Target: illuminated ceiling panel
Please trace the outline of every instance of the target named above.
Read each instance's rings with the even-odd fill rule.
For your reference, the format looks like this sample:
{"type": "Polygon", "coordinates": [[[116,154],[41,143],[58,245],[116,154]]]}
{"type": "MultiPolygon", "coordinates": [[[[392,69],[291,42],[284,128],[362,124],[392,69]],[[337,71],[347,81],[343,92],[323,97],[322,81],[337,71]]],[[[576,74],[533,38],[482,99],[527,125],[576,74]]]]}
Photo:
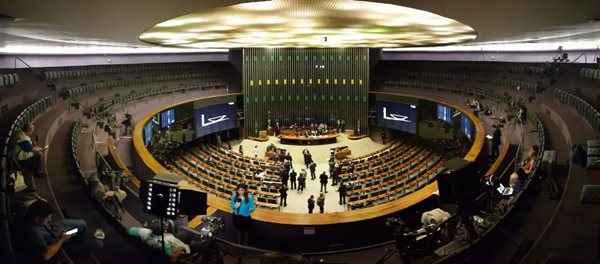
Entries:
{"type": "Polygon", "coordinates": [[[166,46],[197,48],[286,47],[410,47],[454,44],[470,41],[476,38],[477,34],[472,28],[457,21],[428,12],[396,5],[352,0],[275,0],[239,4],[212,9],[178,17],[160,23],[142,33],[138,38],[145,42],[166,46]]]}

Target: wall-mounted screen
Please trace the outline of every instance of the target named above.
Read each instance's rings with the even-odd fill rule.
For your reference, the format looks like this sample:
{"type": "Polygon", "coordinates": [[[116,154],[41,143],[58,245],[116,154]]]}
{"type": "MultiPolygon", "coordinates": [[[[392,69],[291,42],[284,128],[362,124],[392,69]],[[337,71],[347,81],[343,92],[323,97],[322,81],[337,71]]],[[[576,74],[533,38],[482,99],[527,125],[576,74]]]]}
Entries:
{"type": "Polygon", "coordinates": [[[167,128],[171,126],[175,121],[175,109],[171,109],[161,112],[160,116],[160,120],[161,128],[167,128]]]}
{"type": "Polygon", "coordinates": [[[383,101],[376,102],[377,120],[377,125],[380,127],[388,128],[402,131],[410,133],[416,134],[417,122],[417,106],[412,104],[407,104],[383,101]]]}
{"type": "Polygon", "coordinates": [[[468,138],[471,139],[472,137],[473,130],[473,126],[471,121],[467,116],[463,115],[461,117],[460,125],[460,129],[463,134],[468,138]]]}
{"type": "Polygon", "coordinates": [[[453,110],[453,108],[443,105],[439,104],[437,106],[437,117],[438,119],[449,123],[452,122],[453,110]]]}
{"type": "Polygon", "coordinates": [[[152,119],[144,126],[143,133],[144,145],[146,146],[150,145],[151,141],[152,141],[152,137],[154,121],[152,119]]]}
{"type": "Polygon", "coordinates": [[[196,137],[201,137],[210,134],[234,128],[236,123],[235,120],[236,116],[235,111],[235,106],[226,103],[224,104],[220,104],[207,106],[195,109],[194,114],[195,129],[196,137]]]}

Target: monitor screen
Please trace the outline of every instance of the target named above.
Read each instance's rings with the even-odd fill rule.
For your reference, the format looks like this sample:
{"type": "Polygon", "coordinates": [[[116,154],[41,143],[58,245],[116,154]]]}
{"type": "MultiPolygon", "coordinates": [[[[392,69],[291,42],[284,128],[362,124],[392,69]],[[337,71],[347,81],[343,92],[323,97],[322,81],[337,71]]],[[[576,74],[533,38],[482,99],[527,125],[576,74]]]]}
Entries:
{"type": "Polygon", "coordinates": [[[195,109],[194,112],[195,129],[196,137],[200,137],[214,133],[235,128],[236,123],[235,120],[236,116],[235,111],[235,106],[226,103],[224,104],[220,104],[207,106],[195,109]]]}
{"type": "Polygon", "coordinates": [[[437,107],[437,117],[438,119],[449,123],[452,122],[453,110],[452,108],[444,105],[438,104],[437,107]]]}
{"type": "Polygon", "coordinates": [[[473,126],[471,121],[467,116],[463,115],[462,114],[460,125],[460,129],[463,134],[468,138],[471,139],[472,137],[473,130],[473,126]]]}
{"type": "Polygon", "coordinates": [[[417,122],[417,105],[399,103],[391,102],[381,101],[376,103],[377,115],[377,124],[379,127],[383,127],[402,131],[414,134],[416,134],[417,122]]]}
{"type": "Polygon", "coordinates": [[[152,119],[144,126],[143,134],[144,136],[144,145],[146,146],[150,145],[152,139],[153,127],[154,123],[152,119]]]}
{"type": "Polygon", "coordinates": [[[161,112],[160,116],[160,120],[161,128],[167,128],[171,126],[175,121],[175,109],[171,109],[161,112]]]}

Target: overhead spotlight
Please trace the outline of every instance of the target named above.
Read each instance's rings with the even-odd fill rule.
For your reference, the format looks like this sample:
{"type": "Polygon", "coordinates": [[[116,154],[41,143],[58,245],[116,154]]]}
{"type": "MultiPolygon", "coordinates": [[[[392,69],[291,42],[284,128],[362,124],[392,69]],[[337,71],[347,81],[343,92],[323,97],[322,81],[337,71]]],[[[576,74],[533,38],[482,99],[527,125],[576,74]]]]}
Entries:
{"type": "Polygon", "coordinates": [[[410,108],[415,109],[417,108],[417,106],[412,104],[411,103],[410,108]]]}
{"type": "Polygon", "coordinates": [[[493,140],[493,136],[489,134],[488,135],[487,133],[486,138],[491,140],[492,138],[493,140]]]}

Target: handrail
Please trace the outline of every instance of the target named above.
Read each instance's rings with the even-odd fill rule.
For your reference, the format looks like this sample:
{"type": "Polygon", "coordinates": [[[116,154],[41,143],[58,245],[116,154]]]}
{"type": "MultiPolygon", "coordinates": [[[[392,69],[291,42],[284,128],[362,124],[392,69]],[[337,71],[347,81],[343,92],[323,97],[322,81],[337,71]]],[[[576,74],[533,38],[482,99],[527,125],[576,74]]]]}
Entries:
{"type": "Polygon", "coordinates": [[[555,88],[553,92],[554,98],[558,100],[561,104],[566,104],[576,109],[579,114],[586,119],[596,134],[600,134],[600,111],[594,107],[594,106],[584,99],[565,90],[559,88],[555,88]]]}
{"type": "MultiPolygon", "coordinates": [[[[473,245],[476,244],[483,239],[500,224],[502,223],[505,218],[509,215],[516,206],[516,204],[523,193],[526,191],[537,174],[540,167],[544,152],[546,147],[547,141],[545,134],[545,129],[541,120],[537,114],[535,115],[538,134],[539,152],[535,164],[534,169],[526,180],[523,187],[521,191],[511,198],[512,199],[508,205],[508,208],[499,215],[493,215],[493,220],[489,220],[492,218],[491,216],[486,218],[491,224],[480,236],[477,240],[465,246],[459,250],[454,252],[453,254],[447,255],[435,261],[434,263],[439,264],[462,253],[473,245]]],[[[510,166],[506,167],[510,169],[510,166]]],[[[506,174],[506,168],[504,172],[506,174]]]]}

